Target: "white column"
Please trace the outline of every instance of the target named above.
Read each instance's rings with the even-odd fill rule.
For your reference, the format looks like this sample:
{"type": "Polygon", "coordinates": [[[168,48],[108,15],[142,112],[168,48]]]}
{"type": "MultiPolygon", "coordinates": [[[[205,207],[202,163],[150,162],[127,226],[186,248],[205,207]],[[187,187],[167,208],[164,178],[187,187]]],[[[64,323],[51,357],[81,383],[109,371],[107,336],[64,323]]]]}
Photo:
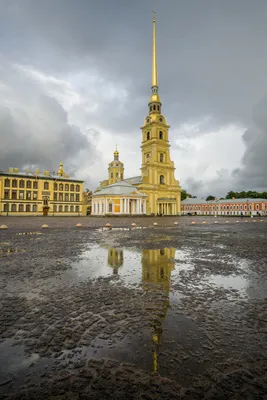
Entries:
{"type": "Polygon", "coordinates": [[[109,213],[108,212],[108,201],[106,197],[105,199],[105,214],[109,213]]]}
{"type": "Polygon", "coordinates": [[[129,215],[130,211],[130,200],[128,197],[127,202],[127,212],[129,215]]]}

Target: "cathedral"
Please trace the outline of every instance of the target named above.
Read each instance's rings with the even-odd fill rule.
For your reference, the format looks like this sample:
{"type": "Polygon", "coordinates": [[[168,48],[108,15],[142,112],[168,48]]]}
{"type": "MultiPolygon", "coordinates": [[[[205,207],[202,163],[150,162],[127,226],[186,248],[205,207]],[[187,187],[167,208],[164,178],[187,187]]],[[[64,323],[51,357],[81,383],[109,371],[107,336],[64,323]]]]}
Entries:
{"type": "Polygon", "coordinates": [[[148,113],[141,128],[142,133],[141,146],[142,158],[141,171],[141,175],[125,179],[124,176],[124,165],[119,159],[119,153],[117,148],[114,153],[114,160],[109,164],[108,173],[108,179],[102,181],[92,196],[92,215],[126,215],[133,214],[164,215],[179,215],[181,210],[181,189],[179,183],[174,174],[175,170],[174,163],[171,159],[170,155],[169,132],[169,127],[164,116],[161,111],[162,105],[159,94],[157,63],[156,32],[156,21],[154,17],[153,22],[152,70],[152,82],[151,91],[152,91],[148,105],[148,113]]]}

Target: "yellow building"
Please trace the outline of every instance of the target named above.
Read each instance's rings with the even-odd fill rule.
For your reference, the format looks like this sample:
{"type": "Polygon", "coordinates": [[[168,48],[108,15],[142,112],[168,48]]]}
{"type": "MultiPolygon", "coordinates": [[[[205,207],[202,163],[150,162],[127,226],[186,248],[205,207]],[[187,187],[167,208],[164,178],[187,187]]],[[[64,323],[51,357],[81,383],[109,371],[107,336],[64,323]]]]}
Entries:
{"type": "Polygon", "coordinates": [[[41,174],[38,169],[34,173],[29,171],[25,172],[20,172],[18,168],[10,168],[8,172],[0,172],[0,215],[5,216],[34,216],[38,215],[51,216],[69,216],[82,215],[82,205],[83,181],[71,179],[64,171],[62,161],[60,167],[57,173],[52,175],[48,170],[41,174]]]}
{"type": "Polygon", "coordinates": [[[105,186],[123,179],[126,182],[136,187],[142,193],[147,195],[145,209],[147,214],[153,214],[176,215],[181,213],[181,189],[179,183],[174,174],[175,170],[174,163],[171,159],[170,155],[169,132],[169,127],[164,116],[161,111],[161,102],[159,94],[156,47],[156,21],[154,17],[153,22],[153,38],[152,61],[152,93],[148,105],[149,109],[149,113],[145,119],[142,128],[142,141],[141,145],[142,155],[141,176],[124,179],[124,166],[118,159],[119,154],[116,149],[113,162],[109,164],[109,178],[101,183],[99,190],[105,186]]]}
{"type": "Polygon", "coordinates": [[[120,215],[141,214],[146,213],[146,195],[140,192],[137,188],[130,184],[124,181],[119,181],[113,184],[105,186],[101,189],[95,192],[92,197],[92,215],[120,215]]]}

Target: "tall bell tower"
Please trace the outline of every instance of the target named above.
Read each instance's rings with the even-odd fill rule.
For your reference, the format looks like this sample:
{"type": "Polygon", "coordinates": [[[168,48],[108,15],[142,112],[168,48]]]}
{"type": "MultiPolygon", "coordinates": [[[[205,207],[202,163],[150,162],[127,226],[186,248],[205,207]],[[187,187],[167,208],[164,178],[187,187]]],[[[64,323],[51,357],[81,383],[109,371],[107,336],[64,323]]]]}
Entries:
{"type": "Polygon", "coordinates": [[[141,145],[142,153],[142,164],[141,168],[142,180],[142,184],[138,185],[138,189],[148,195],[147,212],[156,214],[173,215],[180,214],[180,208],[181,190],[179,185],[179,181],[175,179],[174,173],[175,169],[174,164],[170,157],[169,131],[169,127],[164,116],[161,111],[162,105],[159,94],[158,78],[157,59],[156,34],[156,19],[154,15],[153,22],[152,59],[152,80],[151,91],[152,91],[148,105],[148,114],[141,129],[142,131],[142,141],[141,145]]]}

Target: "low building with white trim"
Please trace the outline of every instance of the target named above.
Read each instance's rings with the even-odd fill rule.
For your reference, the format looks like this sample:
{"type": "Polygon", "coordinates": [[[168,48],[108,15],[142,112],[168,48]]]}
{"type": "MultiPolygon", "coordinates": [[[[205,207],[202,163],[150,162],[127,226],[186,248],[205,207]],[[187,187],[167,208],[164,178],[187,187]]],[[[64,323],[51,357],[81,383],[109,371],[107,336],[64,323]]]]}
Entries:
{"type": "Polygon", "coordinates": [[[203,199],[191,198],[187,198],[181,202],[181,214],[184,215],[192,214],[193,215],[202,215],[235,216],[233,215],[239,216],[243,214],[245,216],[251,215],[255,216],[258,215],[267,216],[267,199],[253,198],[231,199],[224,199],[207,201],[203,199]]]}
{"type": "Polygon", "coordinates": [[[134,214],[137,215],[146,214],[146,199],[147,195],[143,194],[135,187],[129,183],[124,181],[119,181],[115,183],[104,187],[100,190],[96,191],[92,196],[92,215],[130,215],[134,214]]]}

